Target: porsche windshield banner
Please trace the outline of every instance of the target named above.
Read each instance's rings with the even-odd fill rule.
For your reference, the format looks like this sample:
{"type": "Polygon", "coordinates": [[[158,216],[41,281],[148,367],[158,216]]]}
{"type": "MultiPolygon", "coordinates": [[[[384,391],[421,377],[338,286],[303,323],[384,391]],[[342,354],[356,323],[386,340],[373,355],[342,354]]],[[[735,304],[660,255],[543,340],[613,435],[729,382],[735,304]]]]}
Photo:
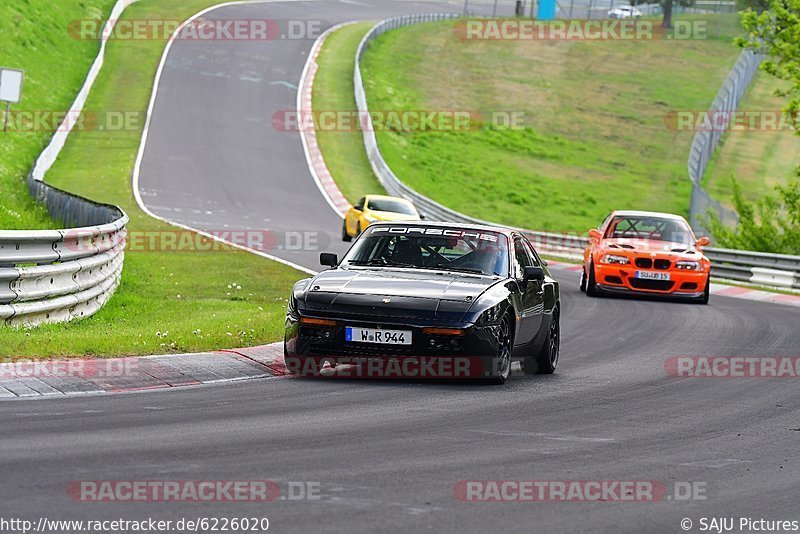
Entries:
{"type": "Polygon", "coordinates": [[[379,226],[371,229],[369,236],[392,235],[403,235],[436,236],[463,238],[468,238],[494,242],[498,242],[499,234],[489,233],[474,230],[413,226],[379,226]]]}

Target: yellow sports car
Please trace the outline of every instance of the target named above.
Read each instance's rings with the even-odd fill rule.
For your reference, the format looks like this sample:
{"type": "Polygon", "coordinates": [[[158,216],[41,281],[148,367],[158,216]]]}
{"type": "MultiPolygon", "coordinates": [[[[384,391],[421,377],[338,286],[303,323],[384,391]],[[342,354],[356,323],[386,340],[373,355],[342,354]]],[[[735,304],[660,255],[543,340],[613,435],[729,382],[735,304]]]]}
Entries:
{"type": "Polygon", "coordinates": [[[353,237],[357,237],[370,224],[377,221],[398,221],[421,220],[422,218],[414,206],[412,202],[402,198],[378,195],[367,195],[359,200],[357,204],[353,206],[346,212],[342,229],[342,240],[351,241],[353,237]]]}

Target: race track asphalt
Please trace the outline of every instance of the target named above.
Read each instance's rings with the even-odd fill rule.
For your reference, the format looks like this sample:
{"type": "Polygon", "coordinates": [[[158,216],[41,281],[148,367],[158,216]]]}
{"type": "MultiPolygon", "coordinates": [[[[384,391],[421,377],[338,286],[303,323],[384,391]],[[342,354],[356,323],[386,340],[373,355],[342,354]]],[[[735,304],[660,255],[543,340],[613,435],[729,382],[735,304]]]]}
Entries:
{"type": "MultiPolygon", "coordinates": [[[[722,516],[798,520],[800,398],[797,379],[674,378],[664,370],[671,356],[800,356],[800,312],[796,308],[720,297],[707,306],[645,300],[589,298],[578,292],[575,272],[556,271],[562,284],[563,322],[561,361],[556,375],[529,377],[515,372],[505,386],[353,380],[264,379],[224,385],[96,397],[0,402],[0,517],[64,519],[171,519],[207,517],[269,517],[272,531],[297,533],[454,532],[681,532],[680,521],[722,516]],[[76,502],[66,490],[70,482],[85,480],[257,480],[320,483],[320,500],[237,503],[76,502]],[[696,482],[705,488],[705,500],[642,502],[462,502],[453,489],[462,480],[645,480],[662,482],[671,493],[676,482],[696,482]]],[[[309,42],[282,41],[260,49],[249,43],[225,43],[212,54],[188,45],[173,47],[162,82],[140,177],[145,201],[157,214],[202,229],[234,228],[305,229],[327,233],[333,251],[342,251],[336,214],[322,199],[309,175],[298,135],[277,132],[260,119],[279,109],[294,109],[295,92],[273,81],[297,83],[309,42]]],[[[231,18],[318,18],[331,22],[434,9],[430,4],[358,2],[302,2],[229,7],[209,15],[231,18]]],[[[281,256],[314,269],[318,251],[280,252],[281,256]]]]}
{"type": "MultiPolygon", "coordinates": [[[[161,78],[139,176],[139,190],[147,209],[161,217],[218,235],[233,231],[266,231],[271,248],[267,252],[311,269],[318,269],[319,250],[343,253],[348,247],[340,240],[341,218],[321,195],[308,168],[299,133],[276,126],[274,119],[296,110],[297,89],[309,51],[318,35],[312,34],[310,38],[267,41],[176,41],[170,51],[161,78]]],[[[428,12],[460,12],[464,6],[441,2],[327,1],[289,2],[229,6],[209,12],[203,18],[229,20],[276,19],[285,31],[288,21],[301,21],[321,30],[349,20],[378,20],[402,14],[428,12]]]]}
{"type": "Polygon", "coordinates": [[[555,376],[529,377],[516,372],[503,387],[470,384],[387,382],[371,380],[266,379],[216,386],[99,397],[0,402],[3,436],[0,442],[0,500],[5,516],[59,519],[125,519],[267,516],[274,532],[678,532],[682,517],[743,516],[797,520],[799,409],[796,379],[716,379],[668,377],[663,366],[674,355],[771,356],[797,355],[800,338],[796,309],[718,297],[710,306],[620,299],[590,299],[577,291],[575,273],[562,272],[564,321],[561,363],[555,376]],[[320,501],[246,503],[75,502],[66,493],[69,482],[84,480],[276,480],[284,489],[289,481],[320,483],[320,501]],[[706,501],[505,503],[463,502],[454,496],[454,486],[461,480],[653,480],[665,484],[671,494],[675,482],[698,482],[705,486],[706,501]]]}

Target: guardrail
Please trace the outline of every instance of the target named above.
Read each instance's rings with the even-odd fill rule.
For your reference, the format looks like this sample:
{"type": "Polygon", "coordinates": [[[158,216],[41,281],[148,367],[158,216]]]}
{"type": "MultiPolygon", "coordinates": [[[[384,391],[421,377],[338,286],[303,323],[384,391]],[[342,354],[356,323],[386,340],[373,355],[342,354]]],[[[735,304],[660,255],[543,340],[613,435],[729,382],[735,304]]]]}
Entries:
{"type": "MultiPolygon", "coordinates": [[[[123,266],[126,228],[129,218],[120,207],[98,203],[64,191],[44,183],[44,177],[59,155],[75,123],[67,120],[60,126],[38,158],[27,179],[28,190],[36,202],[44,205],[52,219],[61,223],[68,228],[55,230],[0,230],[0,319],[11,325],[34,326],[43,323],[63,322],[90,316],[99,310],[113,294],[119,284],[123,266]]],[[[116,22],[126,8],[137,0],[118,0],[111,12],[100,40],[100,48],[83,84],[70,109],[71,116],[82,111],[91,88],[103,66],[106,44],[116,22]]]]}
{"type": "MultiPolygon", "coordinates": [[[[439,14],[410,15],[385,20],[375,25],[362,40],[357,50],[354,74],[355,97],[366,153],[373,171],[381,184],[389,194],[410,199],[426,217],[433,220],[496,225],[490,222],[478,219],[449,208],[417,192],[401,181],[394,173],[385,160],[378,146],[364,88],[360,62],[370,42],[382,34],[390,30],[418,23],[452,19],[459,16],[440,12],[439,14]]],[[[716,277],[788,289],[800,289],[800,257],[723,249],[707,247],[703,250],[712,262],[712,275],[716,277]]],[[[552,256],[570,259],[581,259],[588,242],[587,237],[522,229],[522,231],[540,251],[552,256]]],[[[733,91],[740,91],[737,86],[733,91]]]]}
{"type": "Polygon", "coordinates": [[[123,266],[127,216],[120,208],[90,201],[29,178],[29,189],[34,198],[45,205],[51,217],[72,227],[58,230],[0,230],[0,319],[9,324],[31,326],[51,322],[62,322],[90,316],[100,309],[115,291],[119,283],[123,266]]]}
{"type": "Polygon", "coordinates": [[[688,163],[688,171],[692,186],[692,192],[690,206],[690,222],[694,228],[702,228],[701,216],[705,216],[709,210],[713,210],[725,224],[735,225],[738,220],[737,215],[712,198],[701,184],[710,160],[721,141],[723,135],[729,126],[730,120],[738,106],[765,56],[743,50],[712,103],[708,112],[713,121],[713,128],[697,131],[691,145],[688,163]],[[722,124],[717,124],[717,117],[723,118],[722,124]]]}
{"type": "Polygon", "coordinates": [[[726,249],[709,248],[704,250],[705,254],[712,260],[712,274],[721,278],[746,282],[758,285],[768,286],[791,289],[800,289],[800,256],[781,255],[726,249]]]}

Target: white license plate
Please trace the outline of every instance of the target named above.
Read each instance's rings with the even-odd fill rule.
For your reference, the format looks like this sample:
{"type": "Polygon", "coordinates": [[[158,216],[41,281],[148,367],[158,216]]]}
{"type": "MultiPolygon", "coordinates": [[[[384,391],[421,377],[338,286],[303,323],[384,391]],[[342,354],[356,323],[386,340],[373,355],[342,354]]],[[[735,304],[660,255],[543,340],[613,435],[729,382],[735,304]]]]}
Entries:
{"type": "Polygon", "coordinates": [[[666,281],[670,281],[670,273],[661,272],[641,271],[636,271],[636,278],[641,279],[653,280],[666,281]]]}
{"type": "Polygon", "coordinates": [[[367,328],[353,327],[346,327],[345,331],[346,341],[350,342],[373,343],[391,345],[410,345],[412,342],[412,331],[367,328]]]}

